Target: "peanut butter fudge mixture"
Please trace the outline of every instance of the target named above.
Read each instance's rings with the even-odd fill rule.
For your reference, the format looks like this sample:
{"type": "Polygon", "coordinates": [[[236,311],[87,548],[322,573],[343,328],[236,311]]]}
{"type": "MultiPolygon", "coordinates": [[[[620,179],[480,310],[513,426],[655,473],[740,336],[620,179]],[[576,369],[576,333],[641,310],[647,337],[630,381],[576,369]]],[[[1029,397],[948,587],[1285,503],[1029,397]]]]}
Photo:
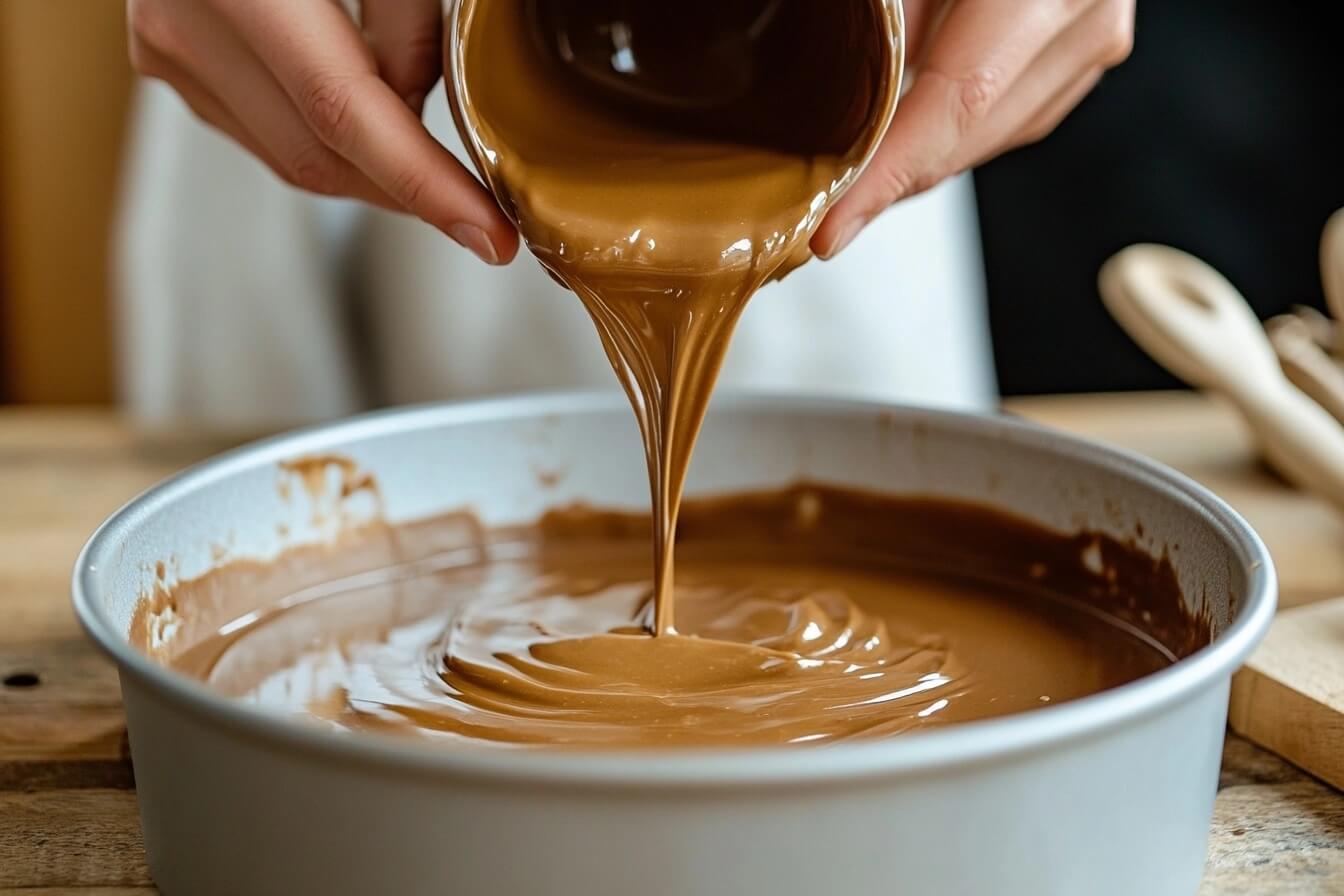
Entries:
{"type": "Polygon", "coordinates": [[[1082,697],[1153,672],[1208,641],[1208,625],[1187,613],[1169,564],[1097,535],[1063,536],[974,505],[887,498],[813,484],[778,492],[682,503],[682,488],[698,431],[735,324],[755,291],[809,260],[808,239],[874,148],[894,110],[902,62],[899,6],[878,0],[633,3],[626,0],[461,0],[449,15],[446,66],[455,117],[476,165],[538,260],[582,301],[635,412],[643,438],[652,498],[649,518],[570,507],[527,527],[489,532],[461,513],[396,528],[373,525],[331,546],[299,549],[266,564],[235,563],[145,599],[132,632],[145,649],[229,695],[342,730],[369,730],[456,741],[579,747],[823,744],[1008,714],[1082,697]]]}

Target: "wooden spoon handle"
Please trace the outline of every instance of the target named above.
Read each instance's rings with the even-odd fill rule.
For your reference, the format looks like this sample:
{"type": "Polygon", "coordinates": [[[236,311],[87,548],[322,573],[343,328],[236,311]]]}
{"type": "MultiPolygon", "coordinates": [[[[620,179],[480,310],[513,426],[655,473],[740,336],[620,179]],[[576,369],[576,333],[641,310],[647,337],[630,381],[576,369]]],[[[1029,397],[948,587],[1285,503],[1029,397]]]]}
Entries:
{"type": "Polygon", "coordinates": [[[1330,413],[1339,423],[1344,424],[1344,369],[1333,360],[1319,342],[1310,322],[1297,314],[1284,314],[1266,321],[1266,331],[1278,357],[1285,377],[1330,413]]]}
{"type": "Polygon", "coordinates": [[[1241,407],[1242,412],[1256,434],[1260,449],[1266,460],[1288,480],[1301,488],[1319,494],[1344,510],[1344,430],[1331,414],[1289,383],[1278,399],[1255,408],[1241,407]]]}
{"type": "Polygon", "coordinates": [[[1319,493],[1344,509],[1344,429],[1329,413],[1286,379],[1271,345],[1250,307],[1230,283],[1197,258],[1167,247],[1140,244],[1123,251],[1105,264],[1098,280],[1104,302],[1117,320],[1151,356],[1188,383],[1222,394],[1238,407],[1254,434],[1266,459],[1291,482],[1319,493]]]}
{"type": "Polygon", "coordinates": [[[1310,306],[1295,305],[1287,315],[1281,315],[1267,323],[1267,330],[1270,323],[1290,318],[1298,321],[1318,346],[1329,355],[1335,355],[1342,336],[1339,330],[1339,324],[1331,317],[1314,307],[1310,306]]]}
{"type": "Polygon", "coordinates": [[[1151,356],[1189,384],[1224,392],[1234,397],[1252,393],[1279,375],[1278,363],[1255,314],[1230,282],[1204,262],[1186,253],[1166,246],[1142,244],[1121,251],[1104,265],[1098,278],[1102,299],[1114,317],[1151,356]]]}

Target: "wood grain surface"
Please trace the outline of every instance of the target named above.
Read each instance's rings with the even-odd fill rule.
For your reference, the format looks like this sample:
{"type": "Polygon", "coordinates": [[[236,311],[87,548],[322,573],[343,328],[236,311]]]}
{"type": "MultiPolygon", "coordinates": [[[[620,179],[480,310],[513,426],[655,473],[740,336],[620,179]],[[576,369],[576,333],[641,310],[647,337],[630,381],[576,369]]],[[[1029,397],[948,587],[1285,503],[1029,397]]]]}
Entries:
{"type": "MultiPolygon", "coordinates": [[[[115,670],[86,642],[70,610],[67,582],[79,546],[107,514],[147,485],[224,445],[161,436],[147,443],[107,411],[0,409],[0,754],[0,896],[13,893],[126,896],[152,893],[141,840],[115,670]]],[[[1344,593],[1344,523],[1316,499],[1292,492],[1256,465],[1245,437],[1228,411],[1190,394],[1035,399],[1010,403],[1012,412],[1141,451],[1166,461],[1215,489],[1251,519],[1271,547],[1284,584],[1285,604],[1303,604],[1344,593]]],[[[1234,734],[1227,743],[1202,896],[1265,896],[1344,893],[1344,796],[1234,734]]]]}
{"type": "Polygon", "coordinates": [[[1344,787],[1344,597],[1282,611],[1262,645],[1235,678],[1228,720],[1236,731],[1279,754],[1336,787],[1344,787]]]}

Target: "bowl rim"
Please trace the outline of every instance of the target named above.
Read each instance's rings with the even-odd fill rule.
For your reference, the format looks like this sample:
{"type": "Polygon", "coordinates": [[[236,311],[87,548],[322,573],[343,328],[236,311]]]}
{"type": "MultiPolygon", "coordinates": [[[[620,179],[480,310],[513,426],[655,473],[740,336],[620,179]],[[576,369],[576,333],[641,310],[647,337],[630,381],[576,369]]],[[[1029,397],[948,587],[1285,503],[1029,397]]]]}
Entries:
{"type": "Polygon", "coordinates": [[[786,782],[801,784],[919,774],[999,761],[1101,735],[1167,709],[1227,680],[1266,632],[1276,608],[1277,577],[1267,548],[1247,522],[1219,497],[1186,476],[1143,456],[1008,416],[924,408],[876,401],[724,390],[711,404],[710,417],[742,412],[899,419],[983,438],[1010,439],[1125,474],[1196,511],[1228,544],[1247,576],[1247,592],[1229,626],[1204,648],[1170,666],[1128,684],[1054,706],[882,740],[845,742],[809,748],[793,746],[679,749],[519,750],[490,745],[448,744],[359,733],[334,732],[227,698],[136,651],[103,611],[96,574],[143,520],[190,492],[241,471],[301,455],[332,451],[338,444],[398,432],[557,415],[629,413],[624,394],[612,391],[546,392],[386,409],[278,435],[236,448],[185,469],[131,499],[98,527],[80,552],[73,571],[72,591],[75,614],[88,636],[127,674],[162,698],[230,731],[327,758],[457,778],[500,779],[539,784],[657,787],[740,787],[786,782]]]}

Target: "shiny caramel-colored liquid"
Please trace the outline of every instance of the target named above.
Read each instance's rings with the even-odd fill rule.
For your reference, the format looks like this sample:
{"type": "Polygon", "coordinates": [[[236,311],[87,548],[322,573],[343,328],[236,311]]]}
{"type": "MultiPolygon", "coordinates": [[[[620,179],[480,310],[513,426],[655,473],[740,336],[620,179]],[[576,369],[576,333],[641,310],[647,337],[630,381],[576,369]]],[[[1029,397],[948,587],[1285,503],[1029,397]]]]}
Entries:
{"type": "Polygon", "coordinates": [[[652,497],[654,635],[675,632],[673,549],[683,486],[696,439],[736,323],[755,291],[809,260],[808,240],[880,137],[894,107],[901,63],[897,5],[879,0],[780,3],[775,0],[686,0],[676,3],[627,3],[619,0],[461,0],[448,24],[447,63],[455,118],[477,166],[538,260],[583,301],[620,383],[627,393],[642,433],[652,497]]]}
{"type": "Polygon", "coordinates": [[[894,106],[901,65],[895,0],[837,0],[825,3],[728,0],[633,4],[612,0],[459,0],[450,19],[447,66],[455,116],[478,168],[540,262],[584,302],[641,427],[652,495],[649,517],[569,507],[530,526],[488,532],[462,514],[393,529],[377,525],[328,549],[306,548],[267,564],[233,564],[146,600],[134,626],[145,649],[227,694],[326,726],[461,742],[583,748],[816,744],[876,737],[1052,706],[1152,673],[1203,643],[1208,627],[1189,617],[1169,565],[1099,536],[1060,536],[970,505],[886,498],[817,485],[682,505],[682,490],[694,443],[736,321],[756,289],[808,260],[808,239],[879,139],[894,106]],[[597,46],[620,43],[609,65],[597,46]]]}
{"type": "Polygon", "coordinates": [[[554,513],[535,527],[488,533],[456,516],[418,524],[395,533],[373,531],[342,547],[343,575],[327,576],[328,555],[232,571],[227,567],[173,590],[174,614],[185,618],[211,606],[215,616],[170,663],[234,697],[339,729],[379,731],[455,741],[581,747],[815,744],[884,736],[1055,705],[1130,681],[1163,667],[1199,642],[1198,623],[1183,616],[1169,567],[1110,543],[1111,565],[1094,573],[1080,557],[1091,542],[1057,536],[971,507],[883,500],[819,486],[689,505],[678,579],[679,633],[653,638],[646,631],[653,611],[645,518],[576,509],[554,513]],[[980,567],[957,563],[958,550],[978,553],[978,540],[997,537],[1005,553],[986,552],[980,567]],[[957,532],[968,542],[944,551],[935,539],[957,532]],[[1144,632],[1131,620],[1152,619],[1168,643],[1144,632]],[[237,586],[244,582],[265,600],[250,608],[237,586]],[[913,553],[883,547],[904,531],[913,553]],[[1141,596],[1126,593],[1130,581],[1147,589],[1141,596]]]}

